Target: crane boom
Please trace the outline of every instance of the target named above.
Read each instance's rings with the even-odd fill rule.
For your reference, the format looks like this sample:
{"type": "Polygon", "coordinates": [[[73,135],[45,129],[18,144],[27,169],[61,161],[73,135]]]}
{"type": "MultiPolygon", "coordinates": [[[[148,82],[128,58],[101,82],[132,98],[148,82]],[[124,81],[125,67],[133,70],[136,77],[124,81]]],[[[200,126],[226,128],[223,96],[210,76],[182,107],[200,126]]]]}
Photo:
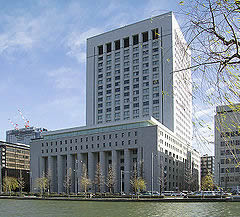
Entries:
{"type": "Polygon", "coordinates": [[[8,120],[13,126],[17,131],[18,129],[18,124],[14,124],[11,120],[12,119],[8,119],[8,120]]]}
{"type": "Polygon", "coordinates": [[[29,121],[26,119],[24,117],[21,111],[20,110],[19,108],[18,111],[25,123],[25,128],[29,128],[30,126],[29,125],[29,121]]]}

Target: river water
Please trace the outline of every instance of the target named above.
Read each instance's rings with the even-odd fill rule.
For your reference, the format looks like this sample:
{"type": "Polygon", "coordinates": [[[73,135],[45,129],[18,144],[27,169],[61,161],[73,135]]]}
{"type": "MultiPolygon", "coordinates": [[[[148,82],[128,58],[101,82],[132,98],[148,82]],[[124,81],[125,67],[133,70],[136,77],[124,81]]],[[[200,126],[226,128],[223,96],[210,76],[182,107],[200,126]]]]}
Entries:
{"type": "Polygon", "coordinates": [[[62,201],[18,200],[14,200],[0,199],[0,217],[47,217],[51,216],[62,217],[73,217],[77,216],[84,217],[129,217],[127,216],[136,217],[155,217],[159,216],[162,217],[166,216],[173,217],[190,217],[194,216],[198,217],[205,216],[203,217],[212,216],[210,217],[232,216],[236,217],[240,216],[240,202],[222,202],[200,203],[183,203],[149,202],[99,202],[77,201],[62,201]]]}

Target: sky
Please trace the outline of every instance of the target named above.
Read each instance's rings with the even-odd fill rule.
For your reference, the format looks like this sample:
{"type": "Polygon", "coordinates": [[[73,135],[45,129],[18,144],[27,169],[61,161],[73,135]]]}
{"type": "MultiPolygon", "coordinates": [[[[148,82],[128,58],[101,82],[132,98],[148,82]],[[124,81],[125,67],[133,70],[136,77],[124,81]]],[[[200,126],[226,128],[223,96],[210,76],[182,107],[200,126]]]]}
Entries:
{"type": "MultiPolygon", "coordinates": [[[[13,129],[8,119],[10,118],[13,123],[17,123],[20,127],[24,127],[24,123],[17,110],[20,109],[24,115],[29,121],[31,126],[47,128],[48,130],[52,130],[80,126],[84,126],[86,113],[85,103],[86,99],[86,39],[98,34],[170,11],[178,12],[179,8],[178,0],[170,0],[128,1],[124,0],[120,1],[109,1],[105,0],[99,1],[65,0],[16,0],[6,1],[0,0],[0,106],[0,140],[5,140],[6,130],[13,129]]],[[[213,127],[213,108],[208,108],[198,102],[198,110],[194,112],[198,118],[207,117],[207,123],[213,127]]],[[[213,146],[207,147],[203,146],[200,142],[195,142],[195,147],[203,153],[213,154],[213,146]]],[[[199,129],[203,134],[207,130],[207,136],[213,140],[212,133],[206,127],[199,129]]],[[[183,18],[176,12],[176,16],[180,23],[183,18]]],[[[201,78],[195,77],[196,81],[201,78]]]]}

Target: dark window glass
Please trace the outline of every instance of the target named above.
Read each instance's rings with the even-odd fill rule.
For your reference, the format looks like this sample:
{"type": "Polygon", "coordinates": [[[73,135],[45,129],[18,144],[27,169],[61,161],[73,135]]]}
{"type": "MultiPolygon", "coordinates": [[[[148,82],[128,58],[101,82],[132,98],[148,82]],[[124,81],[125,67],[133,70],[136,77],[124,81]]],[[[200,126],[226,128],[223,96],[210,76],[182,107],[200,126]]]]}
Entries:
{"type": "Polygon", "coordinates": [[[139,39],[138,35],[134,35],[133,38],[133,45],[135,45],[139,43],[139,39]]]}
{"type": "Polygon", "coordinates": [[[124,48],[129,47],[129,38],[125,38],[124,41],[124,48]]]}
{"type": "Polygon", "coordinates": [[[120,48],[120,40],[116,40],[118,41],[115,41],[115,50],[119,50],[120,48]]]}
{"type": "Polygon", "coordinates": [[[143,32],[145,33],[142,33],[143,42],[147,42],[148,40],[148,32],[143,32]]]}
{"type": "Polygon", "coordinates": [[[107,43],[109,44],[106,44],[107,49],[107,53],[111,52],[111,43],[107,43]]]}
{"type": "Polygon", "coordinates": [[[99,46],[98,47],[98,55],[102,55],[103,53],[103,45],[99,46]]]}
{"type": "Polygon", "coordinates": [[[152,40],[158,39],[159,38],[158,29],[153,29],[152,32],[152,40]]]}

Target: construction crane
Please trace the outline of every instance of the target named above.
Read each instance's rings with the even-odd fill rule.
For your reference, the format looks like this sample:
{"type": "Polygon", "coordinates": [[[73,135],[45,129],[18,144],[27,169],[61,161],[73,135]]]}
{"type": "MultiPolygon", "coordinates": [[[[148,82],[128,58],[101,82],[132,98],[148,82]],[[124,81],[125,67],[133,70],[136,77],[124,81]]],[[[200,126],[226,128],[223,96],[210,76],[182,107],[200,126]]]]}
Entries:
{"type": "Polygon", "coordinates": [[[13,126],[17,131],[18,129],[18,124],[14,124],[11,120],[12,119],[8,119],[8,120],[13,126]]]}
{"type": "Polygon", "coordinates": [[[18,111],[25,123],[24,127],[25,125],[25,128],[29,128],[30,127],[29,122],[26,118],[25,119],[21,111],[18,109],[18,111]]]}

